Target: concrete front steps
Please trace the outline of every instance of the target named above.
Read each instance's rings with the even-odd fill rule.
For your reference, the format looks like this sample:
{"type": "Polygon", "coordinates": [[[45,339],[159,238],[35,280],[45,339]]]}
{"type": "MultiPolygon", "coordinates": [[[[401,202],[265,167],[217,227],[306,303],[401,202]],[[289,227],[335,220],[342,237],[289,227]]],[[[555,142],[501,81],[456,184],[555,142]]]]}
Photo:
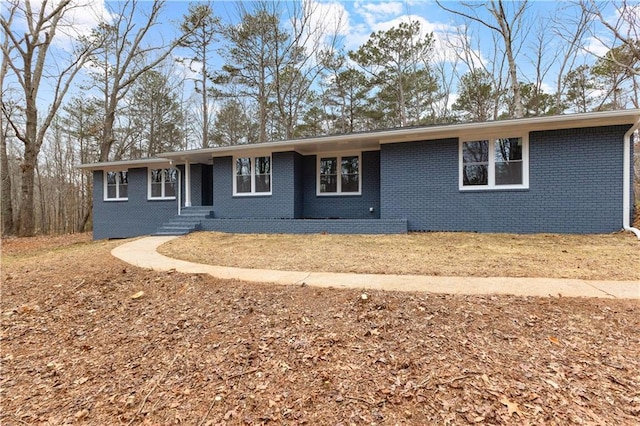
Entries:
{"type": "Polygon", "coordinates": [[[182,207],[180,215],[177,215],[159,227],[153,235],[156,236],[169,236],[184,235],[202,229],[201,222],[206,219],[214,217],[213,216],[212,206],[194,206],[192,207],[182,207]]]}

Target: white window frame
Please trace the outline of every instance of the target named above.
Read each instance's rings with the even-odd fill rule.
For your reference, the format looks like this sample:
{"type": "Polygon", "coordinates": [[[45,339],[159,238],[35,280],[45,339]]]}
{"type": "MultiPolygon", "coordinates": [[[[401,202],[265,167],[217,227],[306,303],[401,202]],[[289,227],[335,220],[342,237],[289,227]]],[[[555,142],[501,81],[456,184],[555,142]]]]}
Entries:
{"type": "Polygon", "coordinates": [[[121,170],[103,170],[103,200],[107,202],[116,201],[128,201],[128,169],[121,170]],[[107,174],[109,173],[116,173],[116,187],[115,185],[116,192],[116,196],[113,198],[108,197],[108,181],[107,174]],[[120,197],[120,172],[127,172],[127,197],[120,197]]]}
{"type": "Polygon", "coordinates": [[[271,196],[273,189],[273,157],[269,153],[264,155],[259,155],[245,156],[241,155],[233,157],[232,164],[233,196],[242,197],[249,196],[271,196]],[[241,158],[249,158],[251,161],[251,192],[245,192],[237,193],[236,161],[241,158]],[[256,192],[256,163],[255,159],[260,157],[268,157],[270,166],[270,191],[266,192],[256,192]]]}
{"type": "Polygon", "coordinates": [[[174,170],[176,174],[176,192],[177,194],[178,186],[177,169],[171,168],[148,168],[147,183],[148,190],[147,195],[147,200],[175,200],[177,195],[169,196],[165,196],[165,178],[166,172],[170,170],[174,170]],[[162,175],[161,196],[152,196],[152,182],[151,178],[153,170],[162,170],[162,175]]]}
{"type": "Polygon", "coordinates": [[[522,135],[513,134],[515,135],[496,135],[459,139],[459,150],[458,154],[459,160],[459,191],[503,190],[524,189],[529,189],[529,139],[528,134],[522,135]],[[520,138],[522,141],[522,184],[499,185],[495,185],[495,144],[498,139],[503,139],[506,138],[520,138]],[[463,172],[464,168],[463,153],[463,144],[466,142],[483,141],[486,140],[489,142],[488,181],[488,185],[464,185],[463,172]]]}
{"type": "Polygon", "coordinates": [[[325,153],[316,155],[316,195],[324,197],[327,196],[356,196],[362,194],[362,152],[341,152],[339,153],[325,153]],[[352,157],[354,156],[358,157],[358,192],[342,192],[342,180],[341,165],[343,157],[352,157]],[[331,158],[333,157],[337,158],[337,175],[336,192],[321,192],[321,158],[331,158]]]}

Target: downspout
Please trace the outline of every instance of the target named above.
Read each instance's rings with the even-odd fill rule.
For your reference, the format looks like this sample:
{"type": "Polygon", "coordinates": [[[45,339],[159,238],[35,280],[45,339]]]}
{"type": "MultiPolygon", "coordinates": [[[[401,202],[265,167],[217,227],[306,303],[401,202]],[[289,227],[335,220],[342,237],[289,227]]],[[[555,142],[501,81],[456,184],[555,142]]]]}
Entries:
{"type": "Polygon", "coordinates": [[[640,127],[640,116],[634,124],[625,134],[623,140],[624,140],[623,167],[623,229],[634,233],[640,241],[640,230],[631,226],[630,221],[631,199],[630,201],[631,175],[631,159],[630,155],[631,149],[631,137],[636,130],[640,127]]]}

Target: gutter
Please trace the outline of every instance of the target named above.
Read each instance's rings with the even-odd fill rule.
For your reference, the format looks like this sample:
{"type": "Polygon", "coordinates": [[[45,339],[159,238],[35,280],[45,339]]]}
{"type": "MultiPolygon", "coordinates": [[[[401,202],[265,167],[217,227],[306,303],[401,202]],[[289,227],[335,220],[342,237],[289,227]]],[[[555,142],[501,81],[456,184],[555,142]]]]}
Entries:
{"type": "Polygon", "coordinates": [[[630,216],[631,202],[630,198],[631,164],[631,160],[630,156],[631,146],[630,141],[633,134],[640,126],[640,116],[634,124],[625,134],[623,139],[624,143],[623,144],[624,148],[623,159],[624,162],[623,167],[623,229],[634,233],[640,241],[640,230],[631,226],[630,221],[630,216]]]}

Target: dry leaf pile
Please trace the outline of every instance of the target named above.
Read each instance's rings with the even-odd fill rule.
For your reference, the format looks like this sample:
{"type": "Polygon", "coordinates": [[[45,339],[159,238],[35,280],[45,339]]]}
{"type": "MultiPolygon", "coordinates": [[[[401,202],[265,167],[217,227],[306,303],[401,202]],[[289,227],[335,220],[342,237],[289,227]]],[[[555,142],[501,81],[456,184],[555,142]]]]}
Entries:
{"type": "Polygon", "coordinates": [[[153,272],[131,267],[108,255],[115,242],[57,245],[55,251],[13,249],[11,241],[3,245],[0,417],[1,424],[170,424],[214,425],[225,424],[452,424],[637,424],[640,413],[640,311],[637,301],[589,299],[459,296],[412,293],[321,289],[304,286],[261,285],[214,279],[208,276],[153,272]]]}

